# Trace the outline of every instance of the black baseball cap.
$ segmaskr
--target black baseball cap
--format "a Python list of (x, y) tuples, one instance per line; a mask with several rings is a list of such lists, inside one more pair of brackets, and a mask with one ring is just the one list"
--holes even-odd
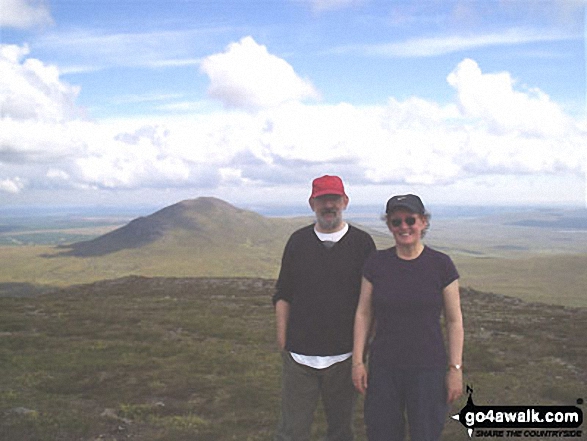
[(425, 209), (423, 204), (421, 200), (418, 196), (411, 194), (405, 195), (398, 195), (394, 196), (387, 201), (386, 208), (386, 215), (398, 208), (405, 208), (413, 212), (418, 214), (425, 215)]

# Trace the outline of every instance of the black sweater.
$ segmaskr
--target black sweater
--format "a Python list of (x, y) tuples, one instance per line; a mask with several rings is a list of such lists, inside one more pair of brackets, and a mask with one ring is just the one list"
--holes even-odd
[(376, 249), (373, 240), (369, 234), (350, 225), (347, 233), (331, 248), (325, 247), (315, 234), (313, 225), (309, 225), (293, 233), (286, 245), (283, 255), (281, 268), (273, 301), (284, 300), (291, 305), (286, 337), (286, 350), (299, 354), (324, 356), (344, 354), (352, 351), (354, 316), (358, 301), (363, 267), (366, 259)]

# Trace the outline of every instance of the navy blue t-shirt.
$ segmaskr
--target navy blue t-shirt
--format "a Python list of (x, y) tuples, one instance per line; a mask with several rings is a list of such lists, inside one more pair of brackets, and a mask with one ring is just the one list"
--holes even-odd
[(372, 295), (374, 318), (376, 322), (376, 334), (370, 350), (370, 360), (380, 362), (391, 367), (417, 367), (421, 368), (446, 367), (447, 360), (440, 318), (443, 308), (443, 289), (457, 279), (459, 275), (454, 264), (448, 255), (425, 246), (420, 256), (413, 260), (403, 260), (397, 256), (395, 247), (374, 253), (367, 261), (364, 268), (364, 277), (374, 285)]

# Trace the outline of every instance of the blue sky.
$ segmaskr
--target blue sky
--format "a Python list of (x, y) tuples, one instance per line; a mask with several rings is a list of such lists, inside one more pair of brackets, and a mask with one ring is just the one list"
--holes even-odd
[(398, 1), (360, 0), (251, 0), (247, 1), (177, 0), (1, 0), (0, 7), (0, 205), (162, 205), (200, 196), (216, 196), (238, 205), (298, 203), (307, 199), (312, 178), (324, 174), (340, 174), (354, 203), (381, 204), (392, 194), (415, 192), (433, 204), (500, 204), (585, 205), (587, 152), (586, 65), (586, 0), (453, 0)]

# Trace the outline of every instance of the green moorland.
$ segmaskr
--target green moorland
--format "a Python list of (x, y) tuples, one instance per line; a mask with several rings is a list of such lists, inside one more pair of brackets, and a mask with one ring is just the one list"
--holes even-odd
[[(288, 219), (267, 218), (210, 198), (203, 198), (193, 201), (185, 201), (146, 218), (151, 223), (146, 226), (163, 233), (158, 239), (138, 246), (115, 249), (106, 254), (73, 255), (65, 252), (63, 241), (70, 234), (82, 235), (85, 241), (100, 236), (108, 246), (126, 241), (138, 234), (130, 228), (118, 230), (118, 236), (103, 236), (119, 226), (111, 221), (107, 226), (91, 221), (89, 225), (64, 223), (43, 232), (38, 223), (19, 230), (11, 229), (0, 233), (5, 240), (20, 238), (22, 245), (0, 245), (0, 295), (15, 289), (28, 292), (55, 286), (59, 287), (133, 275), (152, 277), (249, 277), (276, 278), (281, 255), (287, 236), (298, 227), (310, 222), (310, 218)], [(561, 305), (586, 307), (587, 265), (587, 219), (584, 211), (571, 210), (567, 212), (532, 212), (506, 213), (472, 219), (457, 217), (432, 218), (432, 224), (426, 240), (430, 245), (450, 254), (459, 268), (462, 285), (484, 291), (519, 297), (523, 299)], [(391, 245), (391, 237), (377, 217), (370, 214), (357, 220), (372, 232), (380, 249)], [(29, 235), (28, 242), (18, 235), (33, 232), (45, 238), (39, 244)], [(184, 228), (190, 221), (195, 228)], [(538, 226), (536, 222), (543, 222), (546, 226)]]
[(200, 198), (181, 202), (165, 208), (149, 216), (138, 218), (121, 227), (96, 237), (88, 237), (85, 242), (79, 242), (69, 245), (58, 243), (54, 245), (32, 244), (21, 246), (0, 246), (0, 294), (3, 284), (23, 283), (41, 287), (52, 286), (64, 286), (132, 275), (187, 277), (201, 276), (220, 277), (260, 277), (271, 278), (276, 276), (283, 247), (288, 236), (297, 228), (310, 222), (307, 218), (279, 219), (265, 217), (250, 211), (241, 210), (215, 198)]
[[(153, 247), (137, 251), (124, 250), (108, 256), (84, 257), (62, 256), (51, 259), (45, 256), (56, 255), (56, 248), (47, 246), (0, 247), (0, 295), (10, 286), (17, 284), (31, 284), (33, 289), (84, 283), (133, 275), (153, 277), (253, 277), (276, 278), (283, 244), (279, 244), (268, 250), (244, 244), (229, 253), (212, 249), (204, 256), (195, 255), (190, 249), (183, 249), (171, 254)], [(461, 273), (461, 285), (485, 291), (514, 296), (530, 301), (536, 301), (571, 306), (587, 307), (587, 296), (585, 290), (587, 283), (587, 254), (556, 254), (530, 253), (526, 256), (471, 256), (445, 249), (451, 255)]]
[[(275, 348), (273, 310), (270, 300), (274, 282), (263, 279), (201, 279), (131, 277), (60, 289), (43, 296), (0, 298), (0, 439), (9, 441), (119, 441), (131, 439), (145, 441), (271, 440), (278, 417), (280, 357)], [(464, 289), (462, 295), (466, 334), (465, 363), (465, 382), (473, 387), (476, 405), (575, 405), (587, 392), (587, 349), (584, 338), (587, 332), (587, 313), (585, 309), (526, 303), (516, 299)], [(464, 427), (447, 417), (443, 441), (469, 440)], [(313, 439), (319, 439), (326, 429), (322, 412), (318, 412)], [(357, 441), (365, 441), (359, 400), (356, 415)], [(466, 402), (465, 396), (450, 411), (456, 413)]]

